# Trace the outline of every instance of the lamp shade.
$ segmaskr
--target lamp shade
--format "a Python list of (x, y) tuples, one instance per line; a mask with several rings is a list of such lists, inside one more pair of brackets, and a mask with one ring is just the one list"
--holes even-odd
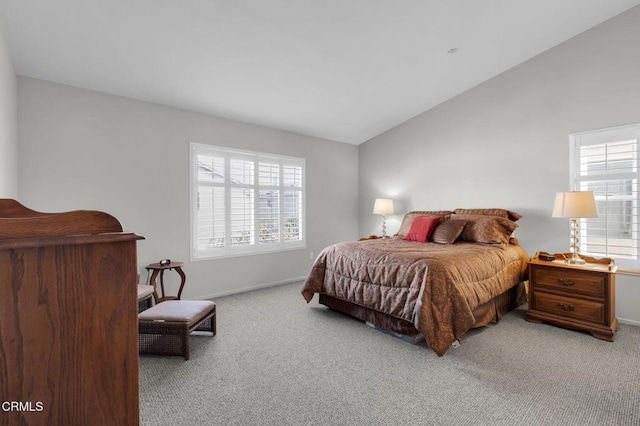
[(379, 198), (375, 200), (373, 214), (394, 214), (393, 201), (392, 199), (387, 199)]
[(557, 192), (553, 210), (552, 217), (563, 218), (593, 218), (598, 217), (598, 213), (595, 200), (594, 193), (591, 191), (577, 191), (573, 192)]

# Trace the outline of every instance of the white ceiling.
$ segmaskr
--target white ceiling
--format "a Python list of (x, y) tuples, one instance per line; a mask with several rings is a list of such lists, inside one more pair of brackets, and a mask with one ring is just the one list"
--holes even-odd
[[(640, 3), (636, 0), (249, 0), (0, 0), (0, 17), (17, 74), (105, 92), (357, 145), (480, 83)], [(446, 54), (452, 48), (458, 48), (457, 54)]]

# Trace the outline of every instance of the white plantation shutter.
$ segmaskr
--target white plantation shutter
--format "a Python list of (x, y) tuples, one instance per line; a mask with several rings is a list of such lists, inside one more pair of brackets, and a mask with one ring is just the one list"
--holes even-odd
[(259, 162), (258, 168), (259, 172), (259, 181), (261, 189), (259, 195), (259, 244), (266, 244), (277, 243), (281, 241), (280, 228), (280, 168), (280, 164), (273, 162)]
[(638, 143), (640, 136), (640, 125), (634, 125), (580, 133), (571, 135), (572, 171), (572, 189), (580, 191), (593, 191), (596, 199), (599, 218), (580, 219), (580, 248), (582, 253), (597, 256), (614, 257), (620, 266), (632, 268), (640, 267), (638, 260)]
[(229, 244), (232, 246), (240, 246), (253, 244), (255, 239), (254, 224), (254, 190), (249, 188), (242, 188), (230, 187), (228, 189), (230, 210), (228, 224), (230, 239)]
[(300, 240), (302, 233), (302, 193), (299, 191), (284, 191), (284, 210), (283, 214), (284, 220), (284, 237), (286, 241), (291, 241)]
[(284, 186), (288, 189), (283, 192), (284, 200), (283, 206), (284, 230), (284, 238), (288, 241), (293, 241), (301, 238), (302, 232), (302, 213), (303, 209), (302, 205), (303, 201), (302, 196), (302, 169), (297, 166), (283, 166), (283, 174)]
[(192, 260), (200, 259), (304, 248), (304, 159), (197, 144), (191, 144), (192, 172)]

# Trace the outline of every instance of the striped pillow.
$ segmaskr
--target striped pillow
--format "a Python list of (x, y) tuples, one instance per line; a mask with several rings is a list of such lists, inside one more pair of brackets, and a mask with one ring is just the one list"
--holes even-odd
[(460, 235), (463, 231), (466, 222), (462, 220), (445, 220), (438, 225), (434, 231), (432, 237), (433, 242), (441, 244), (452, 244)]

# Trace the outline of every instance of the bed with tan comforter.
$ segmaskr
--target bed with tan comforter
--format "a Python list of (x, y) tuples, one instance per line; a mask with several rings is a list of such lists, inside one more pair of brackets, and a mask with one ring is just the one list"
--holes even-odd
[(397, 236), (391, 238), (341, 243), (330, 246), (323, 250), (316, 260), (302, 290), (303, 297), (309, 302), (316, 293), (411, 323), (417, 331), (423, 334), (429, 346), (441, 357), (452, 344), (471, 328), (478, 325), (477, 311), (522, 282), (526, 277), (528, 254), (512, 239), (510, 244), (486, 244), (458, 241), (454, 244), (420, 243), (405, 240)]

